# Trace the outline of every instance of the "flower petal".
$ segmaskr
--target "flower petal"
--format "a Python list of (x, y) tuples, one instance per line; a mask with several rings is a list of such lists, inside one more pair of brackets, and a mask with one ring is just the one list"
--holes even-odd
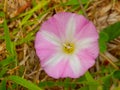
[(94, 59), (96, 59), (99, 53), (99, 48), (98, 41), (94, 41), (96, 42), (93, 42), (91, 46), (90, 46), (83, 50), (87, 50), (85, 51)]
[(66, 31), (66, 37), (67, 41), (72, 40), (74, 37), (74, 35), (76, 28), (75, 15), (74, 13), (69, 19), (67, 24)]
[(61, 77), (62, 77), (65, 78), (63, 77), (77, 78), (82, 75), (84, 74), (84, 69), (83, 69), (81, 64), (82, 64), (79, 58), (75, 55), (71, 56), (70, 56), (67, 63), (66, 64), (64, 72)]
[(84, 71), (83, 71), (82, 67), (81, 63), (82, 64), (79, 58), (75, 55), (71, 57), (70, 60), (70, 65), (74, 73), (74, 77), (76, 78), (82, 75), (83, 75)]
[(85, 50), (90, 53), (88, 54), (91, 54), (91, 57), (95, 59), (98, 55), (99, 51), (99, 48), (98, 41), (91, 38), (87, 38), (82, 40), (81, 40), (76, 43), (76, 53), (80, 51), (83, 52), (81, 51)]
[(76, 29), (75, 36), (86, 26), (89, 22), (84, 16), (80, 15), (76, 15), (75, 17), (76, 25)]
[[(50, 63), (44, 67), (43, 68), (48, 75), (52, 77), (57, 79), (62, 77), (63, 72), (64, 72), (67, 61), (65, 58), (62, 58), (61, 60), (57, 57), (56, 56), (57, 59), (56, 58), (55, 61), (54, 66), (51, 61), (51, 65)], [(56, 60), (57, 60), (57, 62), (56, 64)], [(53, 60), (53, 62), (54, 62), (54, 61)], [(58, 63), (58, 61), (59, 61), (59, 62)]]
[(76, 15), (76, 14), (71, 13), (67, 12), (68, 13), (65, 12), (61, 12), (63, 13), (59, 13), (53, 16), (56, 20), (58, 23), (61, 34), (62, 38), (65, 39), (67, 34), (67, 38), (68, 38), (74, 34), (75, 30), (75, 19), (74, 19)]
[(60, 41), (61, 43), (60, 39), (53, 34), (49, 32), (45, 31), (41, 31), (41, 35), (47, 40), (51, 43), (53, 43), (55, 45), (60, 46)]
[[(38, 32), (36, 36), (35, 42), (35, 46), (36, 52), (41, 61), (45, 61), (46, 59), (50, 57), (55, 53), (59, 51), (58, 48), (59, 50), (59, 46), (52, 43), (54, 41), (50, 42), (52, 40), (47, 40), (46, 37), (45, 37), (40, 33), (42, 32)], [(56, 43), (57, 43), (57, 42), (56, 41)]]
[(73, 14), (74, 13), (69, 13), (63, 12), (61, 13), (55, 14), (54, 16), (50, 18), (45, 22), (42, 24), (41, 29), (42, 30), (44, 30), (54, 34), (58, 37), (61, 38), (64, 36), (65, 36), (65, 32), (67, 25), (68, 22), (70, 18)]
[(85, 72), (95, 64), (95, 59), (89, 55), (89, 54), (85, 49), (84, 51), (80, 51), (77, 55), (80, 60), (81, 64), (81, 66), (84, 70), (83, 71)]
[(60, 38), (61, 36), (61, 30), (57, 21), (54, 17), (52, 17), (50, 18), (42, 24), (41, 29), (39, 30), (44, 31), (45, 31), (53, 34)]
[(82, 29), (82, 31), (81, 29), (79, 33), (75, 33), (77, 34), (75, 35), (77, 40), (81, 40), (79, 39), (84, 40), (86, 38), (91, 38), (95, 40), (99, 39), (98, 38), (98, 34), (97, 31), (95, 27), (92, 23), (93, 22), (89, 22), (89, 23), (85, 25)]
[[(50, 66), (50, 67), (54, 66), (64, 58), (64, 54), (63, 56), (61, 53), (57, 53), (52, 56), (50, 57), (52, 58), (50, 58), (45, 62), (42, 64), (42, 67)], [(41, 63), (42, 63), (42, 62), (41, 61)]]
[(76, 48), (78, 51), (83, 49), (88, 48), (91, 46), (93, 46), (92, 42), (93, 43), (97, 41), (98, 40), (94, 40), (94, 38), (86, 38), (82, 40), (81, 38), (80, 40), (76, 42)]

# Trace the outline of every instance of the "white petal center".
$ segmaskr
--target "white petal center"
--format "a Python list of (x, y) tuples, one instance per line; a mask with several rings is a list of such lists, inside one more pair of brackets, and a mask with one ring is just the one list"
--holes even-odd
[(85, 38), (87, 39), (80, 40), (76, 42), (76, 46), (77, 50), (79, 50), (87, 48), (91, 46), (91, 42), (92, 44), (95, 40), (92, 38)]
[(60, 46), (60, 42), (61, 42), (59, 38), (55, 35), (51, 33), (44, 30), (42, 31), (41, 32), (44, 38), (55, 45)]
[(68, 22), (66, 29), (66, 39), (69, 40), (73, 39), (74, 37), (75, 30), (76, 28), (76, 24), (75, 20), (74, 15), (72, 16), (71, 17)]
[(69, 58), (70, 60), (70, 65), (75, 75), (78, 75), (80, 72), (81, 68), (81, 64), (79, 58), (75, 55), (74, 55)]
[(54, 66), (62, 60), (63, 60), (64, 57), (65, 56), (60, 53), (57, 53), (49, 59), (47, 59), (49, 60), (45, 62), (43, 66)]

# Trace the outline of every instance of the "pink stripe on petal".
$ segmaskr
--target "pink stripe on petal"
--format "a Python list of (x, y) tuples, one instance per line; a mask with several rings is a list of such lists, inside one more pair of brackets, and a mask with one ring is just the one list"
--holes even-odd
[(95, 59), (89, 55), (89, 53), (84, 50), (85, 51), (80, 51), (77, 55), (81, 63), (81, 65), (84, 70), (84, 72), (85, 72), (95, 64)]
[(79, 33), (75, 33), (77, 34), (75, 35), (78, 40), (82, 39), (83, 40), (86, 38), (93, 38), (95, 40), (99, 39), (98, 38), (98, 34), (95, 27), (92, 23), (93, 22), (90, 22), (86, 24), (82, 29), (82, 31), (81, 29)]
[[(67, 32), (71, 32), (71, 33), (74, 32), (74, 29), (75, 29), (75, 21), (74, 21), (74, 17), (77, 14), (69, 13), (69, 12), (62, 12), (62, 13), (59, 13), (53, 16), (56, 20), (58, 22), (59, 28), (60, 28), (63, 39), (66, 37), (66, 30), (67, 30)], [(73, 25), (71, 26), (71, 25)], [(74, 22), (73, 21), (74, 21)], [(73, 22), (73, 23), (72, 23)], [(72, 26), (73, 26), (73, 27)], [(72, 27), (72, 28), (71, 28)], [(70, 30), (69, 29), (70, 29)], [(69, 31), (68, 30), (69, 30)]]
[(65, 33), (67, 41), (71, 40), (75, 37), (74, 36), (76, 29), (76, 25), (75, 16), (77, 15), (73, 14), (69, 19), (66, 27), (66, 33)]
[(64, 58), (64, 57), (65, 56), (60, 53), (55, 53), (54, 55), (49, 58), (43, 63), (41, 62), (43, 67), (49, 66), (53, 67), (51, 66), (54, 66)]
[(57, 64), (53, 66), (54, 65), (50, 66), (52, 65), (50, 64), (45, 67), (43, 67), (43, 68), (48, 75), (52, 77), (57, 79), (62, 77), (63, 72), (64, 72), (67, 61), (66, 59), (61, 59), (61, 61), (57, 63)]
[(93, 58), (96, 59), (99, 53), (99, 48), (98, 41), (94, 42), (93, 41), (92, 45), (85, 49), (88, 54)]
[(60, 38), (61, 36), (61, 30), (57, 21), (54, 17), (52, 17), (50, 18), (42, 24), (41, 29), (41, 31), (46, 31), (56, 35), (56, 36)]
[[(93, 44), (94, 42), (98, 43), (98, 41), (96, 39), (92, 38), (84, 38), (86, 39), (81, 39), (78, 41), (76, 41), (76, 47), (77, 51), (82, 50), (86, 48), (89, 48), (94, 45)], [(96, 43), (96, 45), (97, 45), (97, 44)], [(93, 48), (94, 48), (95, 47), (93, 47)]]
[(76, 34), (78, 34), (89, 22), (84, 16), (80, 15), (76, 15), (75, 19), (76, 23)]
[(36, 52), (41, 61), (45, 61), (46, 59), (50, 57), (57, 52), (58, 52), (58, 46), (55, 45), (47, 40), (42, 36), (40, 32), (38, 32), (36, 37), (35, 44)]
[(79, 76), (79, 74), (81, 70), (81, 63), (77, 56), (73, 55), (75, 56), (71, 56), (70, 59), (70, 65), (72, 69), (72, 71), (73, 71), (75, 76)]
[(49, 42), (54, 44), (55, 45), (60, 46), (61, 42), (60, 39), (53, 34), (49, 32), (43, 31), (41, 31), (41, 33), (42, 37), (49, 41)]
[(78, 78), (84, 74), (85, 72), (85, 71), (82, 66), (80, 60), (76, 59), (77, 57), (76, 55), (74, 59), (74, 56), (72, 59), (70, 56), (70, 58), (66, 64), (65, 67), (64, 73), (62, 74), (62, 78), (67, 77), (74, 78)]
[(67, 77), (74, 78), (75, 78), (75, 76), (70, 65), (69, 58), (64, 68), (64, 71), (61, 76), (63, 78)]
[(54, 34), (58, 37), (61, 38), (64, 36), (65, 36), (65, 31), (68, 21), (71, 16), (72, 15), (74, 15), (72, 13), (68, 13), (62, 12), (64, 13), (59, 13), (54, 15), (54, 16), (50, 18), (42, 24), (41, 29), (42, 30), (44, 30)]

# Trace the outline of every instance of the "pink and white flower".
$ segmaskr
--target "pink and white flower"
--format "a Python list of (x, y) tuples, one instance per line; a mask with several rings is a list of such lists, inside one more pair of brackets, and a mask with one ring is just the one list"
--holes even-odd
[(77, 78), (81, 76), (91, 67), (95, 64), (95, 60), (98, 55), (99, 50), (98, 43), (98, 34), (95, 27), (92, 22), (91, 22), (84, 17), (85, 16), (74, 14), (75, 13), (64, 12), (62, 13), (60, 13), (56, 14), (52, 17), (43, 23), (40, 30), (38, 32), (36, 36), (35, 42), (35, 46), (36, 52), (38, 56), (40, 59), (41, 65), (42, 67), (48, 75), (54, 78), (63, 78), (68, 77), (73, 78)]

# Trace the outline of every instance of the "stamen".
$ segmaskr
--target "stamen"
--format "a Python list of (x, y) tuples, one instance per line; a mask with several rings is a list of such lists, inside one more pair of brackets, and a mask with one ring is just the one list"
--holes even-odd
[(68, 42), (66, 43), (64, 43), (63, 46), (63, 51), (67, 54), (72, 54), (74, 52), (75, 48), (74, 44), (70, 42), (71, 43)]

